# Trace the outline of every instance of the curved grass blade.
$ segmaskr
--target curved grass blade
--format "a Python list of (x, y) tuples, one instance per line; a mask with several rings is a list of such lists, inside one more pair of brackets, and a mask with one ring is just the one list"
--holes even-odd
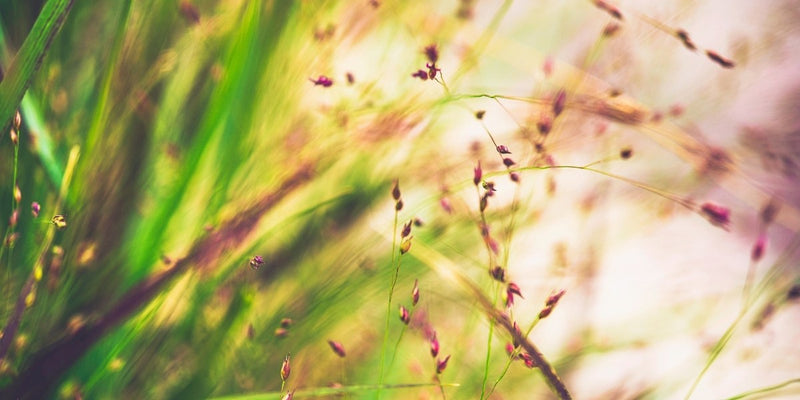
[(2, 131), (6, 131), (13, 115), (20, 103), (35, 74), (38, 70), (55, 36), (61, 28), (72, 5), (74, 0), (50, 0), (44, 6), (34, 25), (11, 64), (0, 85), (0, 121), (2, 121)]

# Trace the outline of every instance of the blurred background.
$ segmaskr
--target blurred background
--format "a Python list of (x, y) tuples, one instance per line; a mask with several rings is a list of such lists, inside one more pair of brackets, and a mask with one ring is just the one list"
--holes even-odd
[[(487, 315), (486, 303), (516, 322), (552, 365), (574, 398), (788, 398), (800, 395), (800, 268), (800, 168), (800, 3), (794, 0), (759, 2), (689, 1), (370, 1), (121, 0), (73, 3), (19, 107), (21, 118), (16, 141), (5, 131), (0, 138), (0, 227), (5, 235), (1, 255), (0, 398), (280, 399), (293, 389), (295, 398), (496, 399), (556, 398), (540, 372), (505, 352), (512, 336)], [(46, 1), (1, 1), (2, 65), (6, 71), (31, 30)], [(484, 186), (472, 184), (476, 167), (496, 190), (481, 213)], [(449, 364), (439, 373), (430, 352), (433, 331)], [(566, 291), (548, 316), (539, 317), (550, 295)], [(506, 307), (509, 281), (520, 287), (512, 306)], [(281, 365), (290, 353), (291, 373), (282, 384)], [(503, 284), (486, 272), (497, 266), (505, 272)], [(403, 205), (399, 211), (391, 190), (397, 183)], [(408, 327), (398, 315), (400, 305), (410, 311)], [(340, 344), (347, 355), (337, 356), (328, 341)], [(419, 303), (411, 304), (413, 286), (419, 288)], [(400, 237), (405, 223), (411, 227), (410, 239)]]

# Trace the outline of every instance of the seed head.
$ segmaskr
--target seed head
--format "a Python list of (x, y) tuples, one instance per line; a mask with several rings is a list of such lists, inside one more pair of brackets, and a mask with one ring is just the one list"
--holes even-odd
[(64, 229), (67, 225), (66, 218), (62, 215), (56, 215), (51, 219), (51, 223), (56, 226), (57, 229)]
[(291, 372), (290, 358), (290, 354), (287, 354), (282, 364), (280, 373), (282, 381), (286, 381), (289, 377)]
[(404, 204), (402, 200), (397, 200), (395, 207), (396, 212), (397, 211), (401, 211), (403, 207)]
[(401, 233), (401, 238), (405, 238), (409, 235), (411, 231), (411, 227), (413, 222), (413, 220), (409, 220), (403, 227)]
[(546, 301), (546, 305), (549, 306), (555, 306), (563, 295), (565, 294), (565, 289), (564, 291), (563, 289), (558, 292), (554, 294), (550, 295)]
[(439, 342), (435, 331), (434, 330), (431, 338), (430, 341), (430, 351), (433, 358), (435, 358), (438, 356), (440, 348)]
[(498, 145), (496, 149), (498, 153), (503, 154), (511, 154), (511, 153), (508, 147), (504, 145)]
[(333, 82), (330, 78), (324, 75), (319, 75), (319, 76), (316, 80), (309, 78), (310, 81), (314, 83), (315, 86), (319, 85), (327, 88), (328, 87), (332, 86)]
[(627, 160), (628, 159), (632, 156), (633, 152), (633, 151), (631, 148), (627, 147), (625, 148), (623, 148), (620, 152), (620, 156), (623, 160)]
[(696, 47), (685, 30), (681, 29), (678, 29), (675, 33), (676, 35), (682, 42), (686, 48), (692, 51), (696, 51)]
[(516, 164), (515, 163), (511, 158), (510, 158), (505, 158), (503, 159), (503, 163), (506, 167), (510, 167)]
[(449, 200), (445, 197), (440, 198), (440, 205), (442, 208), (446, 213), (451, 214), (453, 210)]
[(340, 357), (344, 358), (346, 356), (344, 346), (340, 343), (332, 340), (328, 340), (328, 343), (334, 353)]
[(537, 128), (539, 132), (542, 136), (544, 136), (548, 135), (552, 127), (552, 122), (549, 116), (542, 114), (540, 117), (539, 121), (537, 123)]
[(283, 318), (280, 322), (280, 326), (284, 328), (288, 328), (292, 325), (293, 321), (292, 319), (288, 318)]
[(401, 305), (399, 309), (399, 313), (400, 319), (405, 325), (408, 325), (410, 321), (410, 315), (408, 309), (402, 305)]
[(477, 165), (478, 166), (474, 168), (474, 170), (473, 182), (476, 187), (481, 181), (482, 177), (482, 171), (481, 166), (479, 161)]
[(512, 344), (513, 343), (506, 343), (505, 348), (506, 353), (510, 356), (512, 356), (514, 352), (515, 348)]
[(475, 119), (482, 120), (484, 116), (486, 111), (484, 110), (479, 110), (475, 112), (475, 116), (477, 118)]
[(15, 209), (12, 213), (9, 219), (9, 226), (13, 228), (14, 227), (17, 225), (18, 219), (18, 210)]
[(732, 60), (726, 58), (711, 50), (706, 50), (706, 54), (710, 59), (718, 64), (724, 68), (729, 69), (734, 68), (735, 64)]
[(490, 274), (493, 278), (499, 282), (505, 282), (505, 271), (502, 267), (498, 265), (490, 270)]
[(264, 263), (263, 259), (260, 255), (256, 255), (250, 259), (249, 264), (252, 269), (255, 270), (259, 269)]
[(553, 306), (549, 306), (549, 305), (543, 308), (538, 315), (539, 319), (543, 319), (550, 315), (551, 311), (552, 313)]
[(420, 69), (410, 75), (413, 76), (411, 77), (418, 78), (424, 81), (428, 80), (428, 72), (427, 72), (424, 70)]
[(511, 307), (514, 303), (514, 296), (516, 295), (523, 299), (520, 289), (517, 284), (511, 282), (507, 284), (506, 295), (506, 305)]
[(435, 64), (438, 60), (439, 55), (438, 54), (438, 50), (436, 44), (432, 44), (426, 47), (425, 46), (424, 52), (427, 58), (430, 63)]
[(708, 202), (701, 205), (700, 212), (703, 216), (707, 218), (711, 224), (719, 227), (728, 231), (730, 220), (730, 210), (726, 207), (725, 207)]
[(34, 217), (38, 217), (39, 213), (41, 209), (40, 204), (37, 202), (32, 202), (31, 206), (31, 210)]
[(400, 200), (401, 196), (401, 193), (399, 187), (399, 181), (395, 180), (394, 183), (392, 190), (392, 196), (395, 201)]
[(751, 262), (758, 262), (762, 258), (765, 251), (766, 245), (766, 235), (762, 233), (758, 238), (751, 251)]
[(412, 291), (412, 306), (416, 306), (419, 300), (419, 295), (418, 280), (415, 279), (414, 285)]
[(411, 242), (413, 238), (413, 236), (408, 236), (401, 242), (399, 251), (401, 255), (407, 253), (409, 250), (411, 246)]
[(509, 174), (511, 181), (518, 183), (520, 179), (518, 173), (514, 172), (512, 172)]
[(287, 336), (289, 332), (288, 329), (284, 328), (280, 327), (282, 328), (277, 328), (274, 332), (275, 337), (279, 338), (283, 338)]
[(21, 115), (19, 111), (20, 110), (17, 110), (14, 117), (13, 124), (15, 130), (19, 131), (21, 124)]
[(564, 89), (561, 89), (557, 94), (554, 101), (553, 106), (553, 113), (555, 117), (558, 117), (563, 111), (565, 104), (566, 97), (566, 93)]
[(613, 22), (609, 22), (605, 27), (603, 31), (603, 36), (609, 38), (613, 36), (621, 29), (621, 25), (617, 23)]
[(442, 360), (437, 359), (437, 366), (436, 371), (437, 375), (442, 373), (446, 368), (449, 360), (450, 359), (450, 355), (448, 355)]

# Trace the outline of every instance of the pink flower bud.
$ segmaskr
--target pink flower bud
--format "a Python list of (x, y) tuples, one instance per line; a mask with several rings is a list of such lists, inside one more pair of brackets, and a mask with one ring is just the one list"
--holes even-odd
[(282, 364), (280, 373), (282, 381), (286, 381), (289, 377), (291, 372), (290, 359), (290, 354), (287, 354)]
[(38, 217), (41, 207), (39, 203), (37, 202), (32, 202), (31, 207), (31, 211), (34, 217)]
[(566, 93), (564, 89), (561, 89), (557, 94), (554, 101), (553, 106), (553, 113), (556, 118), (561, 114), (563, 110), (565, 105)]
[(498, 145), (496, 149), (497, 149), (498, 153), (503, 154), (511, 154), (511, 153), (508, 147), (504, 145)]
[(432, 63), (436, 63), (438, 60), (439, 55), (438, 54), (438, 50), (436, 45), (434, 44), (428, 45), (430, 46), (425, 47), (424, 52), (428, 60)]
[(477, 165), (478, 166), (474, 168), (474, 173), (473, 182), (476, 187), (481, 181), (482, 177), (482, 171), (481, 166), (479, 161)]
[(730, 210), (726, 207), (721, 206), (711, 203), (707, 202), (702, 205), (700, 209), (701, 214), (708, 219), (710, 223), (723, 229), (728, 230), (729, 225), (730, 221)]
[(515, 163), (511, 158), (510, 158), (505, 158), (503, 159), (503, 163), (506, 167), (510, 167), (516, 164)]
[(410, 234), (411, 230), (412, 220), (409, 220), (403, 227), (401, 233), (401, 238), (405, 238), (406, 237)]
[(428, 73), (425, 71), (421, 69), (420, 69), (410, 75), (413, 76), (411, 77), (418, 78), (424, 81), (428, 79)]
[(437, 358), (437, 363), (436, 374), (440, 374), (446, 369), (448, 361), (449, 361), (450, 357), (450, 355), (449, 355), (442, 360), (438, 360)]
[(326, 76), (322, 75), (321, 75), (315, 80), (310, 78), (309, 80), (314, 83), (315, 86), (319, 85), (327, 88), (328, 87), (332, 86), (333, 82), (331, 79)]
[(416, 306), (419, 300), (419, 294), (418, 281), (415, 279), (414, 285), (412, 291), (412, 306)]
[(399, 313), (401, 321), (406, 325), (408, 325), (410, 321), (410, 315), (408, 309), (401, 305), (399, 309)]
[(553, 306), (557, 304), (561, 297), (565, 294), (565, 289), (564, 291), (563, 289), (558, 292), (554, 294), (550, 295), (546, 301), (546, 305), (549, 306)]
[(249, 264), (252, 269), (256, 270), (260, 268), (264, 263), (264, 261), (262, 257), (258, 255), (257, 255), (250, 259)]
[(344, 346), (340, 343), (332, 340), (328, 340), (328, 343), (334, 353), (340, 357), (344, 358), (346, 356)]
[(435, 330), (430, 340), (430, 350), (432, 357), (436, 358), (438, 356), (440, 348), (439, 342)]
[(752, 249), (751, 254), (751, 262), (758, 262), (762, 258), (765, 251), (766, 243), (766, 236), (762, 233), (758, 238)]
[(399, 187), (399, 181), (395, 180), (392, 190), (392, 196), (395, 201), (400, 200), (401, 196), (401, 193)]

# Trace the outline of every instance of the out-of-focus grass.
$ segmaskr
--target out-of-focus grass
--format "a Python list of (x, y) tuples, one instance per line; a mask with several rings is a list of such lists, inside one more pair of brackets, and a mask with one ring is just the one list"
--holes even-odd
[[(4, 390), (30, 396), (105, 398), (198, 398), (275, 392), (281, 385), (279, 367), (287, 353), (292, 353), (292, 374), (286, 386), (301, 395), (331, 395), (324, 387), (339, 382), (346, 397), (374, 398), (381, 362), (384, 313), (391, 280), (391, 182), (399, 179), (404, 204), (400, 222), (419, 217), (410, 253), (404, 255), (392, 309), (410, 305), (411, 284), (419, 278), (422, 298), (394, 354), (402, 323), (391, 314), (383, 398), (437, 397), (440, 389), (428, 386), (435, 369), (425, 332), (434, 328), (450, 363), (441, 379), (450, 398), (479, 397), (485, 372), (490, 388), (506, 366), (508, 333), (495, 329), (487, 362), (488, 319), (476, 288), (501, 309), (503, 287), (490, 279), (470, 174), (478, 159), (499, 188), (485, 215), (503, 253), (495, 259), (524, 290), (508, 317), (527, 328), (551, 291), (567, 287), (567, 298), (530, 336), (577, 396), (587, 394), (595, 361), (618, 373), (593, 396), (682, 395), (706, 364), (703, 351), (687, 351), (683, 365), (625, 386), (626, 364), (620, 367), (612, 358), (641, 347), (649, 350), (680, 336), (680, 327), (699, 325), (741, 301), (738, 283), (721, 285), (722, 302), (705, 293), (701, 303), (685, 296), (657, 303), (658, 319), (600, 309), (608, 280), (627, 278), (602, 262), (616, 245), (659, 229), (662, 222), (684, 218), (687, 210), (663, 197), (699, 202), (716, 195), (730, 202), (739, 226), (720, 248), (729, 250), (752, 239), (757, 211), (775, 191), (749, 183), (735, 146), (725, 146), (734, 168), (714, 156), (714, 148), (675, 118), (662, 123), (650, 119), (668, 93), (647, 93), (661, 88), (672, 73), (614, 72), (629, 56), (615, 43), (647, 39), (657, 27), (627, 21), (621, 37), (602, 38), (600, 32), (612, 19), (588, 2), (536, 8), (509, 1), (501, 4), (387, 2), (288, 1), (150, 1), (77, 2), (51, 47), (23, 103), (18, 182), (22, 193), (17, 242), (3, 256), (3, 322), (11, 316), (18, 292), (31, 273), (50, 216), (64, 214), (68, 225), (53, 240), (63, 251), (63, 262), (49, 249), (43, 278), (0, 371)], [(780, 308), (798, 276), (789, 266), (798, 256), (789, 252), (759, 282), (753, 304)], [(494, 392), (497, 398), (526, 398), (548, 394), (538, 372), (514, 361)], [(37, 3), (0, 5), (8, 53), (14, 55), (39, 9)], [(426, 63), (422, 48), (438, 43), (446, 87), (409, 77)], [(11, 215), (13, 161), (4, 135), (0, 171), (0, 218)], [(545, 139), (534, 128), (560, 88), (567, 89), (567, 110)], [(797, 208), (788, 201), (777, 216), (780, 232), (770, 237), (777, 254), (797, 231)], [(511, 147), (522, 184), (510, 183), (485, 131)], [(63, 161), (75, 145), (81, 154), (63, 206), (56, 208)], [(634, 185), (586, 170), (543, 167), (549, 162), (577, 167), (605, 159), (597, 168), (635, 180)], [(651, 258), (633, 261), (651, 263), (655, 280), (677, 273), (670, 262)], [(703, 57), (688, 60), (721, 81), (726, 73)], [(327, 339), (343, 342), (348, 356), (339, 360), (328, 347)], [(662, 59), (672, 62), (682, 45), (661, 31), (671, 49)], [(722, 235), (696, 215), (692, 218), (704, 235)], [(551, 77), (541, 71), (547, 54), (556, 54)], [(328, 89), (308, 81), (322, 74), (332, 79)], [(633, 145), (634, 159), (619, 161), (619, 150)], [(525, 14), (542, 30), (537, 37), (523, 24)], [(730, 395), (784, 381), (758, 381)], [(254, 254), (267, 261), (258, 271), (247, 266)], [(472, 20), (456, 16), (458, 7), (473, 7)], [(619, 329), (644, 322), (667, 329)], [(38, 219), (28, 212), (31, 200), (43, 205)], [(610, 97), (607, 90), (619, 86), (632, 94)], [(293, 320), (285, 335), (276, 333), (285, 317)], [(723, 350), (730, 336), (714, 331), (719, 342)], [(480, 108), (488, 112), (480, 123), (473, 115)]]

